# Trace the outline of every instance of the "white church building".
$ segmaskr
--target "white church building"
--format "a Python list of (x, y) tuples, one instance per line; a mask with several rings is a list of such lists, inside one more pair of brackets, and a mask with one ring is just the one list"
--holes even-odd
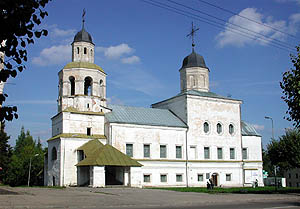
[(52, 117), (52, 136), (48, 141), (48, 152), (45, 165), (45, 185), (104, 187), (108, 185), (121, 185), (135, 187), (189, 186), (194, 187), (206, 187), (208, 179), (212, 180), (215, 186), (228, 187), (250, 186), (256, 179), (259, 185), (263, 185), (262, 172), (262, 156), (261, 137), (251, 125), (241, 121), (241, 105), (243, 101), (218, 95), (209, 90), (209, 69), (206, 65), (203, 57), (196, 53), (193, 48), (192, 53), (184, 58), (180, 71), (180, 91), (177, 95), (151, 105), (151, 108), (123, 106), (107, 104), (106, 95), (106, 73), (102, 68), (94, 63), (95, 46), (89, 33), (83, 28), (75, 36), (72, 45), (72, 61), (64, 66), (58, 73), (59, 80), (58, 113)]

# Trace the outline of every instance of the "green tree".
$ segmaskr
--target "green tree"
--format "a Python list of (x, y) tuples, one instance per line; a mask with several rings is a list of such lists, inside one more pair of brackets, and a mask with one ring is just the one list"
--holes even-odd
[[(47, 36), (48, 31), (44, 29), (37, 29), (38, 25), (40, 25), (43, 18), (49, 14), (44, 9), (46, 5), (50, 0), (0, 0), (0, 18), (1, 22), (0, 39), (0, 51), (4, 52), (6, 59), (0, 58), (0, 67), (3, 63), (4, 67), (0, 72), (0, 81), (6, 82), (9, 77), (16, 77), (17, 71), (22, 72), (25, 68), (24, 62), (27, 62), (27, 53), (26, 46), (29, 44), (34, 44), (34, 37), (39, 38), (42, 36)], [(0, 121), (7, 120), (11, 120), (18, 117), (17, 112), (17, 106), (3, 106), (0, 110)], [(2, 105), (8, 95), (6, 94), (0, 94), (0, 105)]]
[(30, 185), (43, 185), (43, 175), (44, 155), (43, 150), (41, 144), (34, 141), (28, 130), (25, 134), (24, 127), (22, 127), (21, 132), (17, 139), (15, 148), (14, 148), (12, 157), (9, 165), (8, 172), (5, 182), (6, 183), (12, 186), (25, 185), (27, 184), (30, 162), (31, 160), (31, 170), (30, 174), (31, 176), (30, 181)]
[(280, 167), (280, 169), (284, 170), (292, 168), (300, 168), (300, 133), (299, 129), (289, 129), (291, 130), (286, 130), (286, 133), (277, 140), (273, 140), (269, 143), (267, 147), (268, 149), (268, 155), (270, 159), (272, 165), (276, 165)]
[(12, 150), (10, 145), (8, 143), (9, 138), (10, 140), (10, 136), (7, 136), (6, 132), (5, 131), (5, 124), (3, 123), (1, 127), (0, 134), (0, 182), (2, 182), (5, 177), (6, 172), (7, 173), (9, 162), (10, 164), (10, 159), (12, 154)]
[(282, 96), (282, 99), (286, 102), (288, 106), (288, 110), (285, 112), (289, 115), (283, 118), (287, 119), (289, 121), (293, 121), (293, 125), (297, 128), (300, 128), (300, 45), (296, 47), (297, 51), (297, 55), (290, 55), (294, 68), (284, 73), (282, 82), (280, 82), (280, 85), (283, 91), (284, 96)]

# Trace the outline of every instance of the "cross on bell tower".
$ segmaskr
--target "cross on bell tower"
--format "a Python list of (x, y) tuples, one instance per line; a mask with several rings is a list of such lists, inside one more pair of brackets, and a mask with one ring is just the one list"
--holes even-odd
[(193, 23), (192, 21), (192, 26), (191, 31), (187, 36), (187, 37), (191, 37), (192, 39), (192, 49), (194, 52), (195, 43), (194, 42), (194, 38), (196, 34), (196, 31), (200, 30), (198, 29), (200, 28), (196, 28), (193, 24)]
[(84, 20), (86, 12), (85, 8), (83, 9), (82, 20), (82, 28), (84, 28), (85, 18)]

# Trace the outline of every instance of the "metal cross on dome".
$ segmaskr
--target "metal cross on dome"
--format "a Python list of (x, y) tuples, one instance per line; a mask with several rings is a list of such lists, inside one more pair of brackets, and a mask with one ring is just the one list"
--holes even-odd
[(194, 42), (194, 37), (197, 30), (198, 32), (199, 28), (195, 28), (194, 24), (193, 26), (193, 21), (192, 23), (192, 27), (191, 31), (187, 36), (187, 37), (191, 37), (192, 39), (192, 46), (194, 50), (195, 43)]
[(85, 18), (84, 20), (86, 12), (85, 8), (83, 9), (82, 20), (82, 28), (84, 28), (84, 26)]

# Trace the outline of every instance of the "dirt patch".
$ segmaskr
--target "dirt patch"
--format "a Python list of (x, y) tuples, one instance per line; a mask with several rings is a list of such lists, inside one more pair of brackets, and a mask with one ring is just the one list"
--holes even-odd
[(18, 193), (16, 192), (11, 191), (3, 189), (4, 188), (0, 188), (0, 195), (18, 195)]

